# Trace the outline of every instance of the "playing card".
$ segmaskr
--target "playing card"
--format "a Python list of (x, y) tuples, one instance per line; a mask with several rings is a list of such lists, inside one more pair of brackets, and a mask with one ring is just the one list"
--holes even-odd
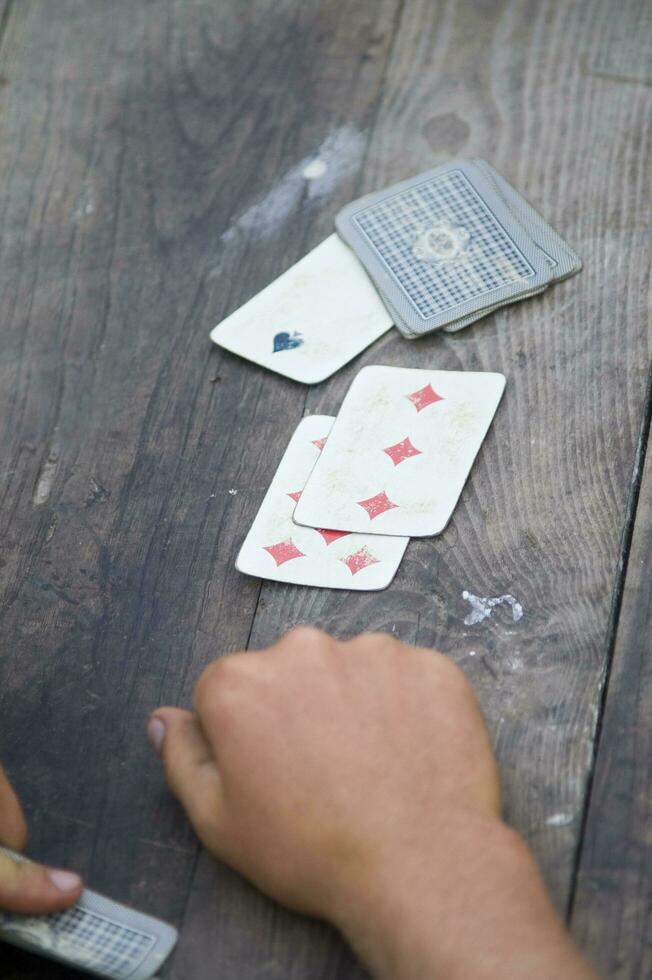
[(334, 233), (282, 275), (213, 329), (211, 339), (221, 347), (294, 380), (309, 384), (320, 382), (335, 372), (390, 328), (392, 320), (363, 267), (352, 250)]
[(488, 162), (478, 158), (471, 163), (480, 170), (493, 184), (514, 216), (544, 255), (553, 270), (552, 282), (557, 282), (580, 271), (583, 265), (579, 257), (561, 237), (540, 215)]
[[(459, 331), (474, 322), (505, 306), (525, 299), (544, 291), (545, 285), (538, 288), (485, 308), (477, 310), (442, 327), (443, 330), (450, 333)], [(386, 307), (397, 328), (404, 337), (409, 340), (413, 340), (423, 335), (409, 329), (401, 319), (400, 316), (385, 295), (381, 294)]]
[(388, 299), (400, 322), (415, 334), (425, 333), (489, 307), (538, 290), (551, 280), (551, 266), (496, 191), (494, 183), (469, 161), (456, 161), (348, 205), (337, 217), (337, 231), (353, 248), (381, 293)]
[(407, 546), (408, 538), (341, 532), (297, 526), (292, 519), (292, 514), (309, 475), (325, 445), (334, 420), (326, 415), (303, 418), (293, 435), (236, 561), (236, 567), (240, 572), (281, 582), (338, 589), (363, 590), (379, 590), (388, 586), (395, 574)]
[(503, 374), (492, 373), (457, 372), (372, 366), (360, 370), (348, 392), (326, 443), (293, 513), (295, 522), (310, 526), (327, 526), (347, 531), (416, 536), (436, 535), (442, 531), (449, 520), (506, 386)]
[[(557, 282), (580, 271), (582, 264), (579, 258), (562, 238), (554, 231), (525, 199), (486, 161), (475, 158), (469, 165), (475, 167), (493, 182), (496, 192), (501, 196), (514, 217), (532, 239), (536, 247), (541, 251), (551, 270), (551, 282)], [(447, 332), (456, 332), (505, 305), (528, 298), (541, 292), (546, 288), (546, 284), (512, 297), (508, 300), (499, 302), (452, 321), (442, 327)], [(414, 339), (420, 335), (403, 322), (399, 312), (395, 310), (387, 296), (381, 294), (384, 302), (398, 329), (408, 339)]]

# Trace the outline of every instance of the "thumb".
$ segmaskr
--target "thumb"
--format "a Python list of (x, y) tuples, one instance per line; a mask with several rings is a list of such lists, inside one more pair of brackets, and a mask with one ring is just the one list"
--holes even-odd
[(0, 910), (24, 914), (32, 914), (36, 915), (61, 911), (78, 900), (82, 891), (82, 883), (80, 877), (73, 872), (46, 867), (0, 849)]
[(197, 835), (208, 848), (218, 853), (223, 821), (223, 805), (222, 784), (212, 751), (201, 730), (195, 713), (175, 708), (159, 708), (150, 717), (147, 727), (148, 738), (161, 757), (167, 783), (186, 811)]

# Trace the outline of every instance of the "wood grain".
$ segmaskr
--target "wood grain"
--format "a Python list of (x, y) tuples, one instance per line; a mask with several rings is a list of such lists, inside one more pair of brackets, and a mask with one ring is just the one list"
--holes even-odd
[(602, 976), (627, 980), (642, 980), (652, 975), (652, 831), (652, 774), (649, 761), (652, 756), (652, 562), (652, 437), (648, 437), (644, 468), (623, 593), (622, 604), (600, 735), (585, 832), (582, 844), (572, 921), (573, 931), (590, 954)]
[(618, 17), (614, 17), (613, 7), (608, 0), (598, 0), (594, 7), (595, 39), (592, 52), (587, 54), (585, 66), (588, 73), (617, 82), (652, 84), (652, 8), (646, 0), (631, 0)]
[[(2, 290), (0, 557), (0, 751), (31, 818), (32, 854), (81, 869), (92, 886), (182, 926), (181, 943), (166, 974), (176, 980), (356, 978), (364, 973), (332, 931), (283, 912), (198, 849), (184, 817), (165, 789), (141, 732), (148, 710), (163, 702), (187, 704), (201, 667), (219, 653), (266, 643), (297, 622), (315, 622), (342, 636), (373, 628), (447, 651), (467, 670), (481, 698), (504, 772), (507, 815), (533, 846), (560, 909), (568, 902), (607, 659), (609, 624), (650, 350), (646, 311), (650, 86), (586, 70), (619, 54), (619, 19), (637, 17), (638, 0), (602, 5), (596, 18), (591, 3), (398, 0), (375, 2), (144, 0), (24, 0), (7, 8), (0, 76), (0, 273)], [(357, 195), (441, 162), (453, 154), (486, 156), (568, 239), (586, 262), (582, 275), (453, 335), (407, 342), (392, 332), (326, 384), (307, 390), (209, 346), (207, 331), (330, 232), (337, 208)], [(259, 582), (236, 574), (232, 562), (297, 420), (307, 412), (335, 413), (350, 382), (363, 363), (501, 370), (508, 376), (506, 396), (448, 531), (433, 541), (412, 542), (393, 586), (383, 593), (351, 596)], [(475, 627), (465, 626), (464, 588), (482, 597), (512, 592), (526, 613), (517, 624), (502, 610)], [(54, 967), (8, 952), (2, 977), (55, 977)], [(330, 178), (321, 189), (307, 189), (301, 170), (316, 155), (328, 162)]]

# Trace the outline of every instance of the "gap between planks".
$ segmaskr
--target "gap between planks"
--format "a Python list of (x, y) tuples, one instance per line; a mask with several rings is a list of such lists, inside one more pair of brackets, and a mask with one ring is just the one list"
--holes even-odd
[(578, 840), (572, 869), (570, 889), (566, 911), (566, 921), (570, 924), (575, 908), (579, 871), (582, 860), (586, 830), (590, 813), (595, 772), (601, 744), (603, 718), (610, 691), (610, 680), (630, 554), (640, 496), (652, 416), (652, 362), (649, 368), (643, 415), (640, 428), (620, 545), (619, 558), (616, 570), (610, 615), (607, 630), (604, 675), (590, 765)]

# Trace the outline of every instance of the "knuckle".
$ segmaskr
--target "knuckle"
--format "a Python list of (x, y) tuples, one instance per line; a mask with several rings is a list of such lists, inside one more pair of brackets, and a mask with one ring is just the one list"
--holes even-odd
[(295, 627), (288, 632), (278, 641), (280, 645), (288, 645), (312, 648), (316, 648), (329, 645), (331, 641), (330, 635), (315, 627), (307, 625), (300, 625)]
[(396, 654), (405, 650), (405, 645), (389, 634), (378, 631), (364, 633), (350, 642), (358, 649), (365, 652), (378, 653)]
[(215, 660), (204, 669), (197, 680), (195, 688), (195, 698), (205, 702), (213, 700), (228, 685), (232, 683), (234, 674), (234, 663), (237, 655), (228, 655)]
[(475, 696), (469, 681), (460, 667), (451, 659), (443, 654), (433, 651), (436, 655), (435, 664), (435, 668), (437, 672), (439, 685), (443, 688), (452, 696), (464, 699), (475, 701)]
[(316, 627), (300, 625), (295, 627), (280, 638), (274, 646), (275, 657), (286, 655), (291, 663), (299, 659), (305, 664), (307, 658), (316, 663), (330, 657), (334, 646), (334, 642), (330, 635)]
[(232, 713), (231, 708), (242, 694), (242, 683), (249, 675), (247, 654), (225, 656), (215, 661), (204, 670), (196, 683), (194, 696), (195, 704), (199, 717), (213, 725), (227, 724)]

